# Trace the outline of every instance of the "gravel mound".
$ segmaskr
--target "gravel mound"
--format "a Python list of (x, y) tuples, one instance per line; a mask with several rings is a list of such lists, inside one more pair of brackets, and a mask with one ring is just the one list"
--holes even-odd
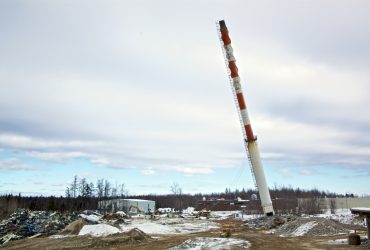
[(235, 249), (247, 249), (252, 245), (247, 241), (238, 239), (230, 238), (223, 238), (203, 237), (195, 237), (197, 238), (187, 240), (185, 241), (181, 244), (172, 248), (169, 249), (174, 250), (180, 250), (191, 249), (195, 250), (208, 249), (220, 250)]
[(249, 220), (245, 225), (251, 228), (268, 230), (269, 229), (273, 229), (279, 227), (284, 224), (294, 220), (299, 217), (295, 216), (273, 216), (269, 217), (263, 216), (265, 217), (261, 217)]
[(83, 219), (79, 218), (79, 219), (71, 223), (65, 227), (62, 231), (62, 233), (68, 233), (77, 235), (80, 231), (85, 224), (86, 226), (86, 222)]
[(285, 237), (312, 236), (325, 236), (343, 234), (348, 234), (352, 230), (359, 229), (363, 229), (363, 227), (356, 225), (352, 225), (344, 224), (338, 221), (332, 219), (317, 217), (301, 217), (293, 215), (283, 216), (261, 217), (254, 219), (248, 221), (245, 225), (251, 228), (261, 229), (266, 230), (271, 230), (272, 233)]
[(322, 236), (342, 234), (347, 234), (355, 228), (349, 225), (343, 224), (339, 222), (329, 219), (321, 218), (296, 218), (296, 219), (286, 223), (275, 230), (275, 234), (282, 236), (288, 237), (305, 236)]
[(370, 249), (370, 240), (365, 241), (364, 244), (363, 242), (361, 246), (366, 249)]
[(125, 234), (129, 236), (132, 242), (133, 241), (143, 241), (151, 238), (150, 236), (144, 233), (144, 232), (137, 228), (134, 228), (132, 229), (126, 233)]

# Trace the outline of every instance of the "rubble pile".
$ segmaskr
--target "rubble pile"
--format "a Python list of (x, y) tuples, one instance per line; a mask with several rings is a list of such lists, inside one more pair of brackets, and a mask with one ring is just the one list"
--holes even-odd
[(189, 239), (180, 244), (169, 249), (174, 250), (195, 249), (249, 249), (251, 245), (249, 241), (231, 238), (227, 238), (205, 237), (194, 237), (196, 238)]
[(344, 224), (330, 219), (320, 218), (297, 218), (296, 220), (288, 222), (283, 225), (275, 230), (275, 234), (283, 236), (325, 236), (342, 234), (346, 234), (355, 229), (361, 229), (357, 226), (353, 226)]
[(278, 227), (288, 222), (296, 220), (297, 216), (284, 216), (286, 217), (280, 216), (275, 216), (269, 217), (263, 216), (265, 217), (260, 217), (253, 219), (249, 220), (245, 225), (251, 228), (268, 230), (269, 229), (273, 229)]
[(366, 240), (366, 241), (362, 243), (362, 246), (366, 249), (370, 249), (370, 240)]
[(120, 211), (119, 211), (115, 213), (106, 214), (101, 218), (108, 221), (119, 220), (123, 220), (124, 218), (128, 218), (128, 217), (124, 212)]
[(24, 209), (18, 209), (7, 218), (0, 223), (0, 245), (12, 240), (20, 239), (38, 234), (42, 234), (51, 235), (56, 233), (62, 229), (67, 225), (77, 219), (77, 213), (62, 213), (58, 212), (38, 211), (31, 211)]
[(139, 242), (144, 241), (150, 239), (151, 239), (151, 237), (139, 229), (138, 228), (134, 228), (132, 229), (125, 234), (130, 237), (130, 241), (135, 242)]
[(67, 234), (77, 235), (83, 227), (83, 226), (87, 224), (82, 218), (77, 219), (79, 220), (74, 221), (66, 226), (62, 231), (62, 233)]
[(358, 225), (352, 225), (344, 224), (338, 221), (330, 219), (317, 217), (300, 217), (298, 216), (290, 215), (288, 216), (283, 216), (261, 217), (254, 219), (249, 220), (245, 225), (251, 228), (266, 230), (270, 230), (269, 232), (285, 237), (310, 236), (324, 236), (342, 234), (346, 234), (353, 230), (359, 230), (364, 228)]

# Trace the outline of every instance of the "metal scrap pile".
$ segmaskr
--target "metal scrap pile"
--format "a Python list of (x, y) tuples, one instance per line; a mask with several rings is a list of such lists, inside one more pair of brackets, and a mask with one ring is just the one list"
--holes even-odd
[(51, 235), (56, 233), (63, 228), (68, 224), (76, 220), (78, 216), (77, 213), (62, 213), (58, 212), (38, 211), (31, 211), (23, 209), (18, 209), (7, 218), (0, 223), (0, 244), (3, 244), (11, 240), (15, 240), (20, 239), (38, 234), (42, 234)]
[(297, 218), (294, 216), (284, 216), (286, 217), (278, 216), (274, 216), (268, 217), (265, 216), (261, 217), (249, 220), (245, 225), (251, 228), (262, 229), (266, 230), (269, 229), (273, 229), (278, 227), (288, 222), (295, 220)]
[(271, 233), (282, 236), (287, 237), (312, 236), (337, 235), (340, 234), (346, 234), (353, 230), (361, 230), (365, 229), (362, 226), (345, 224), (339, 222), (331, 219), (316, 217), (309, 217), (287, 216), (274, 216), (270, 217), (262, 217), (254, 219), (249, 220), (245, 225), (252, 228), (267, 230)]

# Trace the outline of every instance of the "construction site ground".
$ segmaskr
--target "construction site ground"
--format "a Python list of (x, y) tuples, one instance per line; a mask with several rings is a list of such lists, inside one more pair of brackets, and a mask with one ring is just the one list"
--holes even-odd
[[(347, 244), (330, 244), (329, 240), (342, 239), (348, 235), (324, 236), (283, 237), (272, 234), (265, 230), (255, 229), (249, 228), (243, 225), (243, 221), (230, 219), (216, 221), (220, 224), (220, 228), (202, 232), (174, 235), (157, 235), (153, 234), (149, 237), (141, 240), (134, 240), (123, 233), (116, 234), (103, 237), (97, 237), (79, 236), (60, 238), (52, 238), (42, 237), (31, 239), (24, 239), (10, 242), (0, 247), (0, 249), (92, 249), (148, 249), (152, 250), (157, 249), (170, 249), (179, 245), (187, 240), (199, 237), (220, 237), (224, 229), (228, 229), (231, 233), (230, 238), (235, 239), (247, 240), (252, 245), (247, 249), (282, 249), (286, 250), (293, 249), (361, 249), (361, 246), (350, 246)], [(225, 248), (226, 249), (242, 249), (239, 247)]]

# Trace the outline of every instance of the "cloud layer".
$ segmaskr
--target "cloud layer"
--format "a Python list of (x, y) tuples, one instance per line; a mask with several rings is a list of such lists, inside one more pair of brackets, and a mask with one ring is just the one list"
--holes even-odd
[(323, 2), (301, 1), (268, 2), (232, 1), (236, 8), (229, 8), (227, 1), (159, 1), (143, 2), (121, 1), (34, 2), (1, 1), (0, 9), (0, 149), (13, 152), (17, 156), (4, 156), (0, 161), (0, 170), (42, 170), (24, 159), (29, 159), (49, 163), (61, 163), (83, 158), (96, 166), (115, 168), (138, 168), (144, 176), (165, 171), (188, 175), (204, 175), (214, 173), (219, 169), (239, 167), (245, 157), (237, 115), (233, 103), (214, 22), (223, 17), (229, 26), (239, 69), (254, 129), (257, 133), (265, 162), (286, 169), (296, 169), (301, 175), (315, 175), (321, 172), (309, 168), (315, 166), (333, 166), (369, 173), (370, 151), (370, 117), (367, 110), (370, 105), (370, 45), (370, 29), (369, 2), (327, 1)]

